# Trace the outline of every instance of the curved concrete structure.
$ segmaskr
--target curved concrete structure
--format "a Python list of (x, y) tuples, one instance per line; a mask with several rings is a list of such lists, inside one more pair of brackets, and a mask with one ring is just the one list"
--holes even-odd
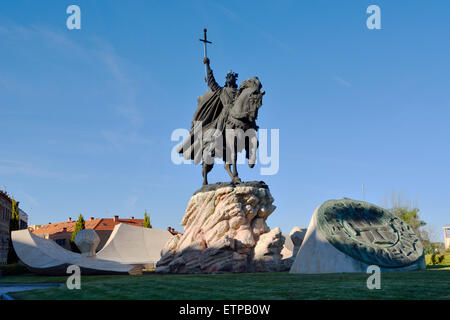
[(159, 230), (151, 228), (146, 228), (133, 226), (126, 224), (118, 224), (115, 227), (110, 237), (104, 247), (97, 254), (97, 258), (129, 264), (155, 265), (161, 257), (161, 251), (165, 245), (173, 235), (168, 230)]
[[(348, 199), (342, 200), (330, 200), (317, 207), (313, 215), (303, 242), (291, 268), (290, 273), (312, 274), (327, 273), (366, 272), (369, 265), (379, 265), (382, 271), (398, 271), (419, 270), (425, 268), (425, 264), (422, 245), (418, 243), (413, 246), (415, 251), (416, 246), (420, 256), (414, 263), (397, 266), (399, 267), (386, 267), (377, 262), (368, 263), (350, 255), (344, 250), (340, 250), (338, 246), (329, 242), (326, 236), (322, 232), (318, 224), (318, 218), (321, 212), (321, 208), (336, 204), (340, 206), (341, 214), (341, 225), (334, 225), (330, 227), (337, 235), (341, 230), (345, 234), (353, 236), (352, 242), (350, 248), (360, 247), (365, 250), (366, 244), (362, 235), (370, 232), (369, 236), (373, 243), (377, 244), (372, 237), (375, 231), (378, 237), (383, 237), (389, 234), (383, 228), (389, 229), (392, 225), (393, 217), (383, 209), (365, 202)], [(406, 241), (400, 237), (398, 243), (386, 245), (381, 241), (380, 247), (392, 248), (391, 252), (384, 253), (380, 250), (380, 257), (388, 257), (396, 262), (409, 255)], [(373, 210), (382, 210), (379, 212), (388, 217), (385, 222), (380, 220), (372, 219), (371, 224), (362, 226), (358, 225), (366, 218), (370, 218), (370, 211), (363, 211), (357, 216), (354, 209), (355, 204), (359, 204)], [(375, 252), (371, 247), (368, 252)], [(330, 216), (328, 216), (326, 221), (330, 221)], [(353, 229), (354, 233), (348, 231)], [(375, 222), (379, 222), (378, 226)]]
[(26, 230), (12, 231), (12, 237), (13, 247), (21, 261), (32, 271), (39, 274), (48, 275), (67, 275), (66, 270), (69, 265), (76, 265), (80, 267), (83, 275), (90, 274), (126, 274), (139, 273), (147, 265), (152, 264), (156, 264), (160, 257), (160, 252), (165, 243), (169, 240), (172, 235), (169, 231), (149, 229), (122, 224), (118, 224), (114, 229), (107, 243), (103, 249), (94, 256), (88, 257), (66, 250), (51, 240), (39, 237)]
[(102, 260), (95, 257), (84, 257), (80, 254), (69, 251), (61, 247), (52, 240), (42, 238), (35, 235), (26, 229), (12, 232), (12, 240), (14, 249), (21, 261), (34, 273), (45, 275), (67, 275), (66, 270), (69, 265), (76, 265), (80, 267), (83, 274), (129, 274), (135, 266), (112, 261)]

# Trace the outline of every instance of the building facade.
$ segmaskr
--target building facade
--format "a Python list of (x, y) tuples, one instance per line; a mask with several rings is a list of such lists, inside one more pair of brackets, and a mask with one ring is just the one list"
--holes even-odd
[[(44, 238), (53, 240), (58, 244), (67, 250), (71, 250), (70, 240), (76, 224), (70, 217), (67, 221), (58, 223), (50, 223), (46, 225), (32, 226), (27, 229), (34, 234)], [(131, 225), (143, 227), (144, 219), (136, 219), (132, 217), (128, 219), (122, 219), (115, 215), (113, 218), (99, 218), (97, 219), (93, 217), (85, 221), (85, 229), (94, 229), (100, 238), (100, 242), (97, 248), (97, 251), (101, 250), (109, 238), (114, 228), (117, 224), (124, 223)]]
[(0, 190), (0, 264), (6, 264), (7, 262), (9, 246), (10, 234), (9, 227), (10, 229), (10, 221), (12, 214), (12, 201), (8, 194)]
[(28, 225), (28, 214), (21, 209), (19, 207), (19, 215), (20, 221), (19, 228), (20, 230), (25, 229), (27, 229)]

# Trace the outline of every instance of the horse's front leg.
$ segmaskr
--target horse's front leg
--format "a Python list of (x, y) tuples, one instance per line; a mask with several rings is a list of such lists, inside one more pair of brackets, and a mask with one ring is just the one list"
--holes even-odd
[(208, 174), (206, 164), (207, 163), (203, 162), (202, 167), (203, 184), (203, 185), (207, 185), (208, 184), (207, 175)]
[(233, 180), (233, 174), (230, 169), (232, 156), (232, 145), (229, 144), (229, 141), (228, 136), (225, 143), (225, 155), (224, 159), (225, 161), (224, 167), (227, 172), (232, 180)]
[(237, 166), (237, 139), (235, 139), (233, 145), (232, 152), (232, 156), (233, 174), (232, 180), (234, 183), (238, 183), (242, 181), (241, 180), (238, 175)]
[[(225, 157), (225, 163), (224, 167), (227, 172), (231, 178), (232, 182), (236, 183), (240, 182), (240, 180), (238, 176), (236, 165), (237, 158), (236, 145), (236, 138), (234, 134), (233, 130), (227, 129), (225, 135), (225, 151), (226, 153), (224, 159)], [(233, 165), (233, 173), (231, 170), (231, 165)]]
[(248, 143), (249, 144), (247, 149), (248, 149), (249, 152), (248, 157), (249, 161), (248, 162), (249, 167), (252, 168), (255, 166), (256, 162), (256, 153), (258, 145), (256, 134), (254, 134), (249, 138)]
[(208, 183), (207, 175), (212, 169), (214, 165), (214, 153), (209, 150), (211, 149), (207, 148), (204, 151), (203, 149), (203, 153), (202, 157), (203, 157), (202, 165), (203, 185), (207, 185)]

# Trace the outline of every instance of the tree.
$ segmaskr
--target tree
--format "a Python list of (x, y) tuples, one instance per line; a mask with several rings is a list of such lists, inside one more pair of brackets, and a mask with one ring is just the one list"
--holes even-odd
[[(418, 208), (417, 203), (413, 204), (405, 198), (403, 196), (400, 192), (396, 195), (393, 191), (391, 197), (390, 207), (389, 211), (396, 215), (411, 227), (414, 232), (419, 238), (423, 245), (425, 250), (426, 251), (433, 247), (434, 248), (432, 243), (430, 239), (430, 235), (427, 230), (423, 229), (427, 224), (426, 222), (420, 219), (419, 213), (420, 209)], [(385, 198), (385, 207), (390, 206), (389, 205)]]
[(152, 226), (150, 222), (150, 219), (149, 214), (148, 216), (146, 209), (145, 212), (143, 226), (145, 228), (152, 228)]
[(425, 226), (427, 222), (420, 220), (419, 213), (420, 209), (416, 208), (400, 207), (396, 207), (391, 209), (393, 213), (397, 215), (398, 216), (409, 225), (419, 237), (421, 232), (420, 228)]
[(70, 244), (71, 244), (72, 251), (79, 252), (80, 252), (78, 248), (75, 243), (75, 238), (77, 233), (81, 230), (85, 229), (85, 221), (81, 213), (80, 213), (73, 232), (71, 236)]
[(10, 231), (14, 231), (19, 230), (20, 224), (19, 209), (18, 205), (19, 203), (14, 200), (14, 197), (12, 197), (12, 214), (10, 222)]
[(427, 225), (425, 221), (421, 220), (418, 214), (420, 210), (417, 208), (399, 207), (401, 208), (391, 208), (392, 212), (398, 216), (410, 226), (414, 232), (419, 238), (422, 243), (424, 248), (426, 252), (428, 252), (435, 249), (430, 239), (429, 233), (425, 230), (421, 228)]
[(10, 235), (9, 244), (8, 259), (8, 263), (15, 263), (19, 260), (17, 256), (13, 247), (11, 233), (13, 231), (19, 230), (20, 226), (19, 206), (18, 208), (19, 203), (14, 200), (13, 196), (11, 200), (12, 202), (12, 213), (10, 221)]

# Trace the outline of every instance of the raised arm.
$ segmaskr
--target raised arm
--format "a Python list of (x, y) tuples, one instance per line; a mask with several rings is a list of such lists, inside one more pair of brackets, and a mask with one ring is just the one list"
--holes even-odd
[(207, 81), (208, 85), (212, 91), (216, 91), (221, 88), (219, 84), (216, 82), (212, 71), (210, 67), (210, 62), (208, 58), (204, 58), (203, 62), (206, 64), (207, 68)]

